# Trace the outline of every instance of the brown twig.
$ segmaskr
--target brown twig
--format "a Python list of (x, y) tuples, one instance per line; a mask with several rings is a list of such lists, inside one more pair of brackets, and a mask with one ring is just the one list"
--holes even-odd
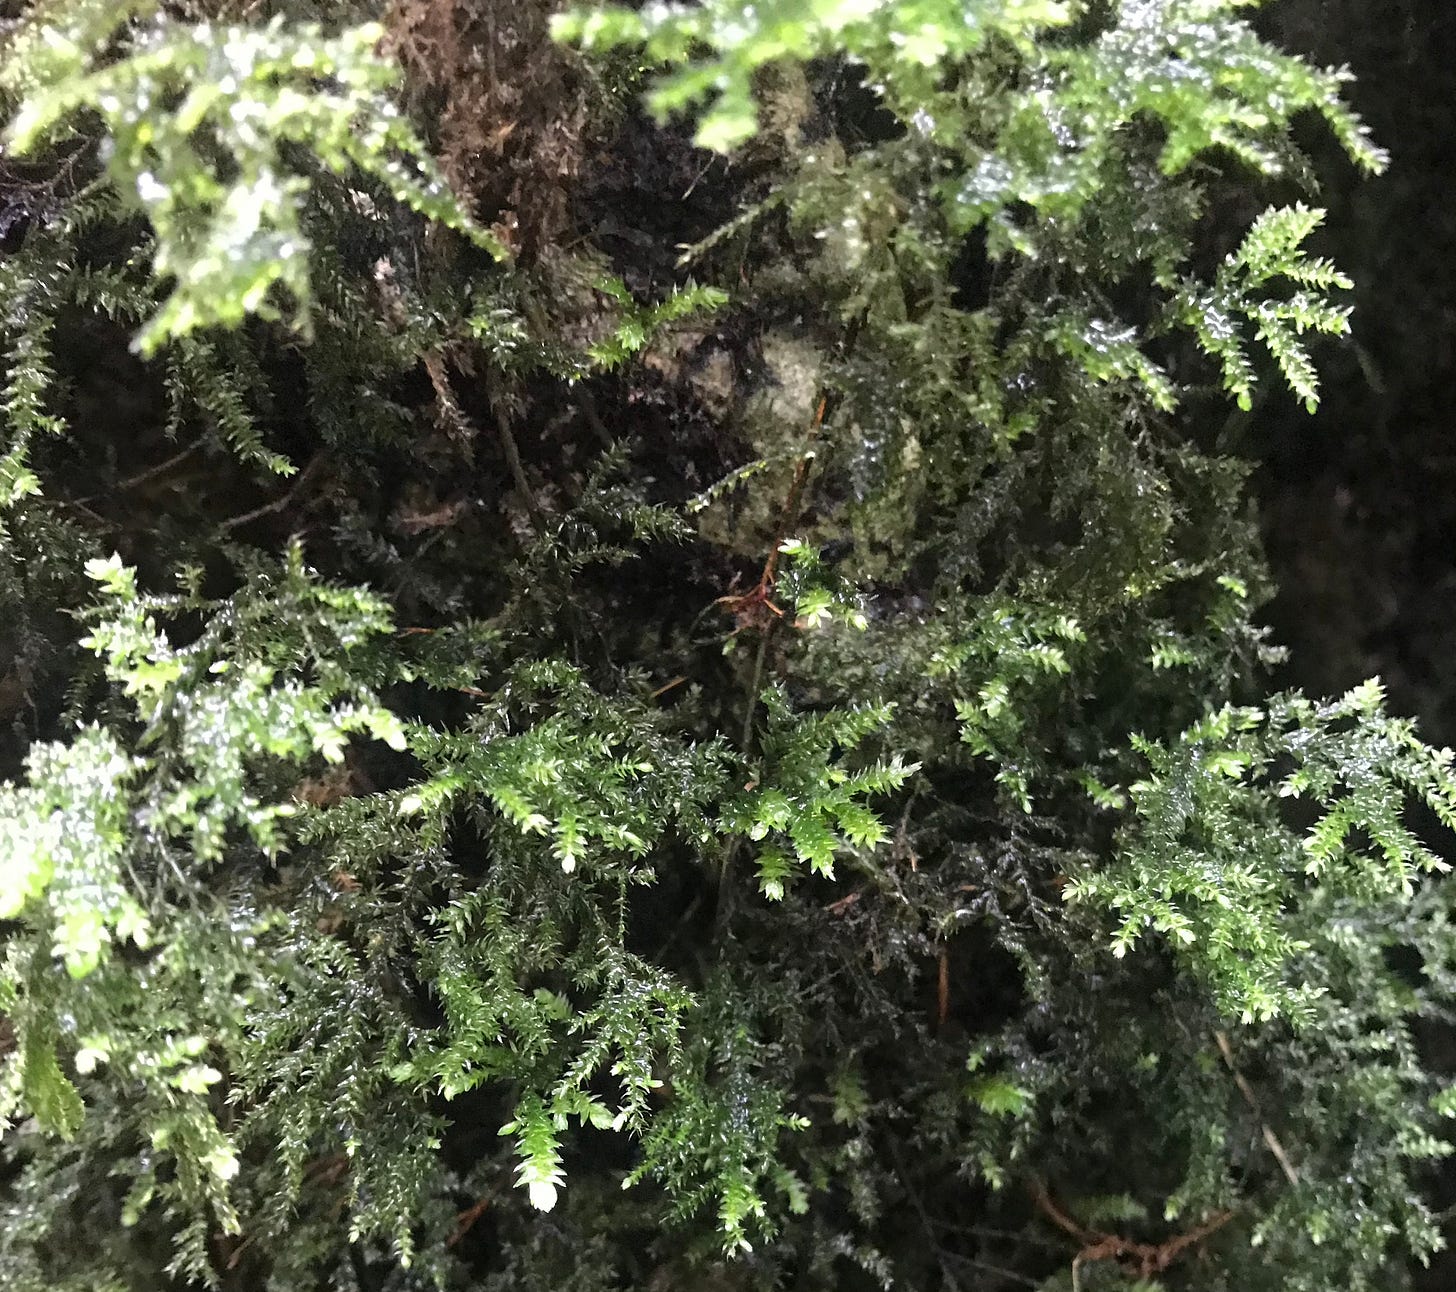
[(748, 754), (753, 732), (753, 725), (760, 699), (760, 691), (771, 633), (765, 632), (760, 639), (749, 681), (748, 691), (745, 706), (744, 719), (739, 748), (744, 754)]
[(921, 1223), (926, 1241), (930, 1246), (941, 1269), (945, 1286), (955, 1292), (959, 1285), (949, 1267), (948, 1254), (939, 1242), (933, 1222), (918, 1192), (914, 1189), (911, 1180), (893, 1140), (889, 1140), (886, 1146), (895, 1174)]
[(504, 398), (498, 397), (492, 381), (491, 401), (495, 419), (497, 434), (513, 480), (526, 508), (534, 530), (539, 534), (543, 532), (545, 523), (543, 514), (526, 476)]
[(336, 1183), (349, 1168), (350, 1162), (347, 1155), (340, 1153), (316, 1159), (306, 1165), (304, 1172), (305, 1179), (322, 1180), (330, 1184)]
[(762, 626), (774, 620), (766, 618), (768, 614), (781, 619), (785, 613), (772, 600), (781, 548), (798, 515), (813, 458), (812, 447), (823, 425), (828, 409), (829, 397), (827, 393), (820, 396), (807, 436), (804, 449), (796, 465), (792, 482), (781, 513), (779, 523), (758, 582), (747, 593), (726, 595), (717, 599), (714, 604), (721, 605), (739, 621), (739, 628)]
[(320, 451), (314, 455), (299, 473), (291, 488), (277, 500), (260, 506), (240, 515), (232, 517), (222, 522), (219, 527), (224, 534), (264, 516), (280, 512), (292, 505), (321, 472), (327, 460), (324, 452)]
[(914, 796), (913, 792), (905, 805), (892, 845), (891, 856), (896, 860), (908, 860), (912, 873), (918, 873), (918, 855), (910, 844), (909, 839), (908, 828)]
[(655, 962), (660, 962), (667, 951), (673, 947), (690, 926), (693, 919), (703, 904), (704, 894), (700, 890), (691, 900), (678, 918), (672, 930), (656, 951), (653, 958)]
[(242, 1237), (233, 1248), (226, 1261), (226, 1269), (230, 1271), (236, 1269), (246, 1251), (255, 1240), (252, 1236)]
[[(159, 463), (119, 482), (110, 489), (112, 493), (130, 490), (162, 474), (190, 457), (204, 447), (204, 441), (198, 440)], [(94, 494), (72, 501), (72, 505), (83, 505), (98, 500), (103, 495)]]
[(822, 428), (828, 408), (828, 394), (823, 394), (820, 398), (806, 438), (805, 448), (799, 459), (781, 517), (779, 529), (769, 553), (761, 581), (770, 585), (774, 583), (781, 546), (788, 536), (789, 527), (794, 524), (801, 505), (813, 458), (812, 447)]
[(453, 1247), (459, 1244), (476, 1222), (490, 1206), (494, 1199), (494, 1193), (483, 1198), (458, 1215), (456, 1229), (447, 1242), (447, 1246)]
[(436, 402), (437, 416), (462, 446), (476, 438), (476, 430), (455, 395), (447, 370), (443, 353), (437, 350), (423, 355), (421, 361), (430, 380)]
[(1108, 1260), (1135, 1264), (1140, 1278), (1147, 1280), (1164, 1271), (1191, 1247), (1203, 1241), (1233, 1219), (1234, 1211), (1222, 1210), (1194, 1229), (1175, 1235), (1157, 1244), (1139, 1242), (1115, 1234), (1087, 1229), (1071, 1218), (1057, 1206), (1044, 1184), (1035, 1182), (1032, 1189), (1035, 1205), (1049, 1219), (1080, 1245), (1072, 1264), (1073, 1288), (1080, 1289), (1080, 1270), (1083, 1265)]
[[(488, 381), (488, 391), (498, 439), (516, 490), (520, 494), (534, 530), (539, 534), (544, 530), (544, 516), (526, 475), (504, 397), (494, 379)], [(442, 419), (454, 432), (458, 442), (464, 448), (476, 437), (476, 428), (455, 396), (443, 358), (439, 353), (425, 356), (423, 361), (432, 384)]]
[(937, 990), (937, 1027), (943, 1028), (948, 1021), (950, 1014), (950, 975), (948, 951), (942, 948), (939, 956)]
[(1265, 1120), (1257, 1097), (1250, 1084), (1237, 1066), (1229, 1039), (1223, 1031), (1215, 1030), (1213, 1034), (1222, 1056), (1242, 1096), (1259, 1122), (1263, 1141), (1278, 1164), (1288, 1183), (1293, 1187), (1299, 1184), (1298, 1172), (1274, 1131)]
[[(745, 756), (749, 754), (754, 728), (754, 721), (760, 699), (760, 688), (771, 635), (771, 628), (760, 637), (748, 684), (739, 748)], [(714, 922), (715, 932), (720, 932), (726, 928), (732, 905), (732, 867), (742, 843), (743, 835), (733, 834), (726, 839), (718, 870)], [(750, 783), (748, 789), (757, 784), (756, 780)]]
[(47, 499), (41, 498), (41, 502), (49, 502), (52, 506), (74, 511), (105, 529), (109, 530), (118, 528), (117, 522), (111, 521), (101, 515), (83, 502), (65, 499)]
[(576, 390), (576, 405), (587, 424), (605, 448), (610, 449), (615, 447), (615, 441), (605, 425), (597, 409), (595, 401), (590, 391), (584, 386), (579, 385)]

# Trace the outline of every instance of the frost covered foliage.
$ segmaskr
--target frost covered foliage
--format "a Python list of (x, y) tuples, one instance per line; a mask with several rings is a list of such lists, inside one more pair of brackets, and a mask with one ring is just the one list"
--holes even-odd
[(1312, 247), (1322, 218), (1292, 124), (1310, 114), (1368, 171), (1384, 161), (1340, 98), (1343, 78), (1265, 45), (1240, 0), (738, 0), (565, 11), (531, 0), (344, 6), (48, 2), (5, 20), (0, 302), (5, 354), (0, 461), (0, 1283), (19, 1291), (699, 1288), (1389, 1291), (1442, 1240), (1420, 1188), (1455, 1103), (1417, 1041), (1450, 1015), (1456, 960), (1443, 858), (1456, 817), (1456, 771), (1366, 684), (1333, 701), (1265, 692), (1264, 578), (1238, 460), (1188, 434), (1181, 414), (1279, 383), (1313, 406), (1319, 335), (1346, 331), (1345, 278)]

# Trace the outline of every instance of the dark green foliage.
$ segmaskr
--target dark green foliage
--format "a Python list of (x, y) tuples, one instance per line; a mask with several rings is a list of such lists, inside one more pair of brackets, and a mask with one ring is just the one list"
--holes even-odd
[[(1323, 217), (1287, 192), (1304, 174), (1292, 121), (1310, 109), (1360, 167), (1383, 164), (1328, 73), (1264, 45), (1231, 0), (711, 2), (561, 15), (556, 33), (594, 50), (569, 81), (539, 5), (408, 3), (382, 16), (306, 6), (262, 22), (229, 6), (36, 6), (6, 30), (7, 202), (5, 423), (0, 472), (0, 705), (8, 781), (0, 790), (1, 1275), (7, 1287), (305, 1289), (725, 1287), (1388, 1290), (1441, 1240), (1419, 1186), (1455, 1100), (1424, 1067), (1414, 1028), (1449, 1016), (1456, 952), (1440, 853), (1456, 820), (1456, 773), (1365, 685), (1330, 703), (1264, 692), (1276, 651), (1254, 618), (1268, 592), (1238, 462), (1189, 433), (1184, 406), (1221, 392), (1252, 407), (1260, 345), (1299, 400), (1319, 398), (1309, 337), (1346, 331), (1345, 277), (1305, 248)], [(704, 105), (696, 150), (621, 96), (645, 83), (660, 113)], [(404, 49), (413, 122), (396, 105), (379, 39)], [(465, 137), (496, 150), (512, 189), (459, 156)], [(444, 141), (452, 196), (422, 141)], [(649, 188), (650, 209), (629, 206), (621, 175)]]

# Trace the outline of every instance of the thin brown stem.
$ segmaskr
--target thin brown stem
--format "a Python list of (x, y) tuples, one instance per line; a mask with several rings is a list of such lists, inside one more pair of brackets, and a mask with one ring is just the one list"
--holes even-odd
[(1223, 1031), (1215, 1030), (1213, 1034), (1217, 1045), (1239, 1091), (1260, 1124), (1261, 1137), (1290, 1185), (1296, 1187), (1299, 1183), (1299, 1175), (1297, 1170), (1276, 1134), (1266, 1121), (1253, 1088), (1237, 1066), (1229, 1039)]
[(1130, 1263), (1144, 1280), (1149, 1279), (1165, 1270), (1190, 1248), (1205, 1240), (1229, 1222), (1236, 1213), (1227, 1210), (1216, 1213), (1201, 1225), (1156, 1244), (1140, 1242), (1110, 1233), (1089, 1230), (1072, 1219), (1055, 1202), (1045, 1186), (1037, 1181), (1033, 1186), (1033, 1201), (1041, 1212), (1080, 1245), (1072, 1263), (1073, 1286), (1080, 1286), (1080, 1270), (1083, 1265), (1108, 1260)]
[(325, 454), (321, 451), (309, 461), (298, 475), (292, 487), (278, 499), (221, 522), (219, 528), (221, 532), (227, 533), (263, 516), (283, 511), (293, 504), (316, 479), (321, 472), (326, 462)]
[(533, 529), (539, 535), (545, 530), (545, 519), (526, 475), (513, 429), (506, 399), (493, 374), (488, 383), (488, 391), (499, 442), (514, 484), (529, 515)]
[(951, 999), (950, 994), (950, 975), (948, 951), (943, 948), (939, 954), (937, 985), (937, 1028), (943, 1028), (949, 1020)]
[[(114, 485), (110, 492), (120, 492), (129, 490), (141, 485), (173, 468), (200, 450), (204, 446), (201, 440), (195, 442), (161, 462)], [(80, 505), (97, 500), (102, 495), (94, 494), (73, 501), (71, 505)]]

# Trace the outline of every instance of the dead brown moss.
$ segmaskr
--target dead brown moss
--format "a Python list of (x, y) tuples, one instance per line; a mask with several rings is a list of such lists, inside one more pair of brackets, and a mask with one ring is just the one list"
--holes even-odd
[(528, 261), (571, 229), (570, 198), (588, 149), (593, 94), (590, 79), (576, 56), (553, 42), (548, 28), (554, 0), (393, 0), (387, 13), (388, 43), (405, 70), (411, 97), (426, 119), (436, 122), (438, 153), (447, 177), (478, 219), (489, 224)]

